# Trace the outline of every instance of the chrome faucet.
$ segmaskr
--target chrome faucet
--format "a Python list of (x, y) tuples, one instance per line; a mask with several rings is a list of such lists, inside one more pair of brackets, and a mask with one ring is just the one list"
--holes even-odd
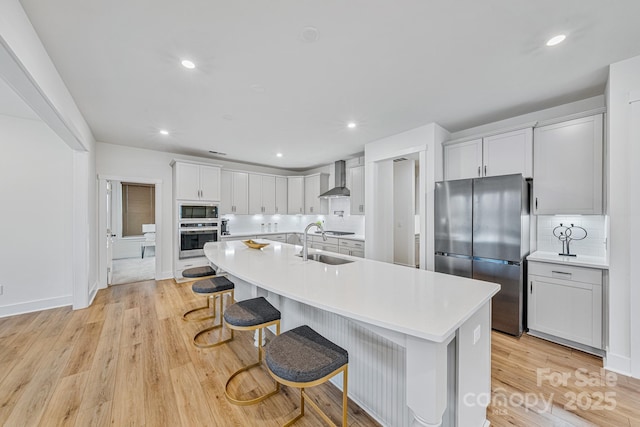
[(308, 225), (307, 225), (304, 231), (303, 242), (302, 257), (303, 261), (307, 261), (308, 259), (308, 232), (311, 228), (315, 226), (316, 227), (321, 231), (324, 242), (325, 240), (326, 242), (327, 238), (321, 223), (315, 223), (315, 222)]

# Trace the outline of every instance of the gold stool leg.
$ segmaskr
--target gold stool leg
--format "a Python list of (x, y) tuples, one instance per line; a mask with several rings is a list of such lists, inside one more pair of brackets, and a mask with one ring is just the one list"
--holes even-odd
[(305, 407), (304, 388), (300, 388), (300, 413), (294, 418), (289, 421), (282, 426), (284, 427), (288, 427), (294, 424), (295, 423), (304, 416), (305, 411)]
[[(219, 296), (220, 304), (220, 323), (210, 327), (204, 329), (199, 332), (194, 336), (193, 341), (194, 345), (199, 348), (210, 348), (218, 346), (231, 341), (234, 337), (234, 332), (231, 328), (231, 334), (229, 338), (212, 343), (208, 343), (204, 344), (197, 342), (198, 337), (206, 333), (222, 327), (223, 325), (223, 321), (224, 309), (223, 304), (224, 294), (229, 292), (223, 292), (218, 295), (213, 295), (214, 299), (214, 303), (213, 304), (215, 313), (215, 297)], [(233, 301), (233, 289), (230, 293)]]
[[(214, 300), (215, 294), (207, 296), (207, 305), (205, 306), (196, 308), (188, 311), (183, 314), (183, 320), (188, 321), (202, 321), (211, 319), (215, 319), (216, 315), (215, 302)], [(189, 320), (188, 316), (199, 311), (205, 310), (209, 310), (213, 308), (213, 313), (211, 316), (207, 316), (190, 319)]]
[[(262, 395), (252, 399), (244, 400), (238, 399), (232, 396), (231, 395), (228, 390), (229, 385), (234, 378), (241, 373), (260, 366), (262, 365), (263, 355), (262, 337), (264, 326), (259, 328), (258, 329), (259, 340), (258, 343), (258, 361), (250, 365), (244, 367), (235, 372), (230, 376), (225, 385), (225, 397), (233, 404), (241, 406), (246, 406), (258, 403), (278, 393), (280, 389), (280, 384), (274, 380), (276, 386), (272, 390)], [(276, 324), (276, 332), (278, 336), (280, 333), (280, 324), (279, 320)]]

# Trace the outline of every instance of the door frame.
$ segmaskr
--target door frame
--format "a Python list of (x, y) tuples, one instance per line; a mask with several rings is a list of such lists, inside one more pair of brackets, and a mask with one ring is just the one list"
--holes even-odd
[(99, 260), (98, 283), (98, 289), (105, 289), (107, 286), (107, 274), (106, 227), (107, 222), (106, 215), (106, 181), (113, 181), (128, 182), (153, 185), (155, 186), (155, 213), (156, 235), (156, 248), (155, 275), (156, 279), (161, 278), (163, 269), (161, 252), (157, 248), (163, 248), (162, 215), (162, 204), (163, 184), (161, 179), (108, 175), (98, 174), (99, 183), (98, 196), (98, 254)]

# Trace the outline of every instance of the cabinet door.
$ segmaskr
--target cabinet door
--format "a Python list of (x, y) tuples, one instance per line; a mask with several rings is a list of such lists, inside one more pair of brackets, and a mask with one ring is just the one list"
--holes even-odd
[(288, 206), (287, 210), (288, 214), (304, 214), (304, 177), (287, 177), (288, 183), (288, 200), (287, 202)]
[(287, 178), (283, 177), (275, 177), (275, 214), (287, 214), (287, 197), (288, 189)]
[(516, 174), (520, 173), (526, 178), (531, 178), (533, 175), (533, 132), (531, 128), (524, 129), (484, 138), (483, 141), (483, 164), (482, 176), (492, 176)]
[(529, 293), (528, 304), (528, 325), (529, 329), (597, 348), (602, 348), (602, 294), (600, 285), (530, 275), (528, 289)]
[(232, 205), (232, 188), (233, 172), (223, 170), (221, 173), (221, 189), (220, 212), (221, 215), (233, 213)]
[(233, 207), (233, 213), (238, 214), (249, 214), (249, 178), (247, 173), (239, 172), (233, 172), (233, 189), (232, 193)]
[(318, 190), (320, 183), (320, 175), (315, 175), (313, 176), (305, 177), (304, 180), (305, 214), (319, 214), (319, 201), (318, 196), (319, 194)]
[(276, 182), (274, 176), (262, 176), (262, 199), (263, 213), (271, 215), (276, 213)]
[(249, 174), (248, 182), (249, 206), (249, 214), (263, 214), (262, 191), (262, 175)]
[(350, 186), (349, 188), (351, 193), (350, 200), (350, 215), (365, 215), (364, 194), (364, 166), (357, 166), (359, 167), (354, 167), (349, 170), (350, 180)]
[(470, 141), (448, 145), (444, 147), (444, 170), (445, 180), (453, 180), (480, 177), (482, 170), (482, 138)]
[(199, 171), (199, 166), (197, 165), (186, 163), (175, 163), (176, 183), (176, 198), (184, 200), (200, 200), (200, 189), (199, 182), (200, 178)]
[(602, 214), (602, 177), (603, 131), (602, 114), (541, 127), (534, 129), (534, 214)]
[(220, 201), (221, 197), (220, 180), (220, 168), (216, 167), (200, 166), (200, 188), (201, 200), (212, 201)]

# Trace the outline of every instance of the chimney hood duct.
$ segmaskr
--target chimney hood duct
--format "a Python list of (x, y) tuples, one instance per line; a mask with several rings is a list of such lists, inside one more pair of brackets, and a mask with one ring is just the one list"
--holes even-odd
[(335, 169), (334, 173), (335, 177), (335, 187), (324, 193), (319, 196), (319, 198), (331, 198), (346, 197), (350, 197), (350, 190), (346, 186), (346, 164), (345, 160), (335, 161)]

